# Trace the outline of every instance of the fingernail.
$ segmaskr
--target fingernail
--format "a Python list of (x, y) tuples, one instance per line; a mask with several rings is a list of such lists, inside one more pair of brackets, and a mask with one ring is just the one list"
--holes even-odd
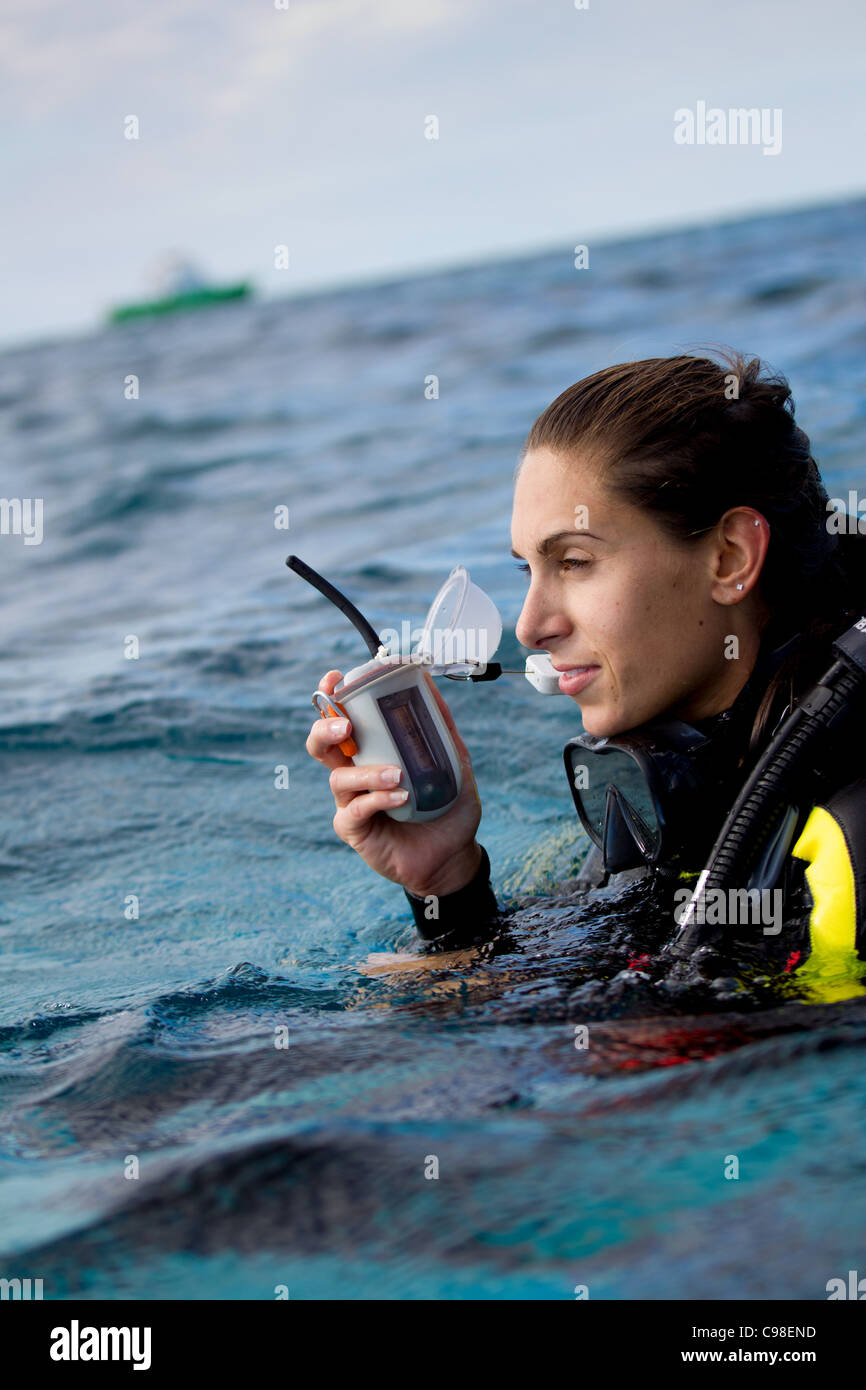
[(406, 801), (408, 794), (408, 790), (401, 790), (389, 793), (388, 799), (391, 804), (398, 804)]
[(383, 770), (380, 775), (381, 782), (385, 785), (395, 785), (401, 780), (402, 770), (398, 767), (390, 767)]
[(348, 719), (335, 719), (330, 721), (330, 732), (336, 736), (344, 736), (348, 731)]

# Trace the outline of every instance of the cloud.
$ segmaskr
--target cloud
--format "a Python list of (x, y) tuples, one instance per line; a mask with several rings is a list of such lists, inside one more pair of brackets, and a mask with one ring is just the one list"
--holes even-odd
[(403, 40), (469, 19), (459, 0), (290, 0), (285, 11), (271, 3), (253, 7), (230, 0), (161, 0), (151, 5), (132, 0), (97, 0), (88, 7), (59, 7), (50, 0), (7, 0), (0, 23), (0, 77), (10, 118), (40, 119), (93, 102), (99, 94), (127, 90), (134, 111), (136, 90), (151, 90), (162, 75), (171, 81), (176, 102), (180, 94), (203, 110), (230, 112), (253, 107), (261, 101), (263, 85), (304, 78), (318, 59), (327, 58), (328, 45), (351, 45), (361, 62), (387, 39)]

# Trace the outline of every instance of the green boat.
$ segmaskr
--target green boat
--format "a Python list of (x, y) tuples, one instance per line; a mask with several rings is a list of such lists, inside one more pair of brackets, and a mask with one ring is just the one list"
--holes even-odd
[(109, 321), (115, 323), (137, 318), (162, 315), (189, 310), (199, 309), (220, 303), (248, 298), (253, 291), (250, 282), (241, 282), (232, 285), (216, 286), (204, 286), (165, 297), (117, 306), (109, 312)]

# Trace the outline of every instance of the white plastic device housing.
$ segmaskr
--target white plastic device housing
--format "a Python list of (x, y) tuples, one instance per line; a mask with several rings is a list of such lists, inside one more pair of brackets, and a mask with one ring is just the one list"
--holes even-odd
[[(404, 774), (396, 789), (406, 789), (410, 794), (404, 804), (386, 810), (386, 814), (397, 821), (423, 821), (436, 819), (447, 812), (460, 795), (462, 780), (460, 757), (424, 676), (431, 663), (413, 656), (405, 657), (384, 653), (349, 671), (334, 691), (334, 697), (346, 711), (352, 725), (351, 733), (360, 751), (351, 759), (356, 766), (387, 764), (400, 766)], [(420, 810), (411, 771), (377, 703), (380, 697), (412, 687), (416, 689), (427, 711), (450, 764), (455, 787), (454, 795), (445, 803), (431, 810)]]

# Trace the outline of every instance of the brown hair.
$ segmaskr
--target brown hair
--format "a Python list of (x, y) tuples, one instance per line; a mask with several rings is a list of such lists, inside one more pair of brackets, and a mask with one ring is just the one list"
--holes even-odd
[(563, 391), (535, 421), (519, 458), (540, 447), (565, 455), (582, 446), (600, 461), (605, 484), (625, 501), (650, 513), (675, 541), (683, 543), (708, 533), (733, 506), (750, 506), (762, 514), (770, 525), (770, 543), (759, 580), (759, 593), (771, 611), (770, 625), (777, 643), (799, 631), (805, 637), (771, 679), (756, 714), (749, 747), (755, 751), (773, 717), (830, 665), (830, 641), (848, 625), (866, 591), (866, 543), (847, 533), (841, 538), (828, 528), (828, 498), (805, 433), (796, 425), (790, 387), (784, 375), (768, 372), (761, 360), (718, 348), (721, 364), (702, 356), (682, 355), (617, 364), (592, 374)]

